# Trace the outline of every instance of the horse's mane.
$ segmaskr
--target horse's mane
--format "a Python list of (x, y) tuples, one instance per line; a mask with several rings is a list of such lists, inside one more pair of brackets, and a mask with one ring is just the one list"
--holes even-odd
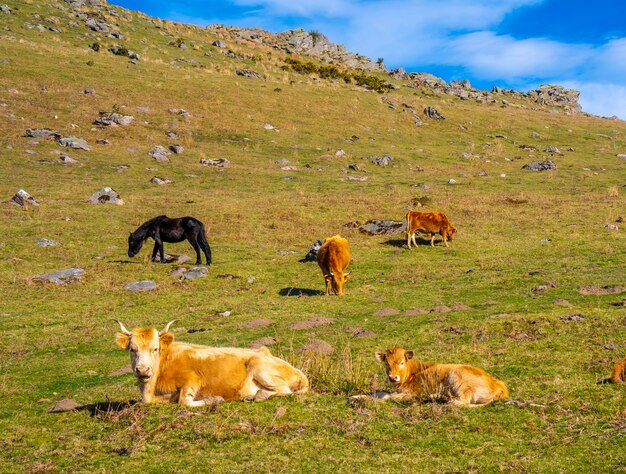
[(144, 239), (147, 233), (157, 220), (168, 219), (166, 215), (160, 215), (149, 220), (139, 226), (132, 234), (133, 238)]

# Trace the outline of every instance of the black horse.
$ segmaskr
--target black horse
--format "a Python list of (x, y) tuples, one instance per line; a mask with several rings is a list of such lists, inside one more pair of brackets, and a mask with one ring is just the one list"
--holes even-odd
[(152, 255), (152, 261), (160, 252), (160, 262), (165, 264), (163, 242), (176, 243), (187, 239), (195, 250), (197, 258), (196, 265), (201, 265), (202, 262), (200, 250), (204, 252), (208, 265), (212, 264), (211, 250), (205, 235), (205, 229), (203, 223), (192, 217), (169, 218), (163, 214), (144, 223), (131, 233), (128, 239), (129, 246), (128, 251), (128, 256), (133, 257), (138, 253), (146, 239), (150, 237), (154, 239), (155, 243)]

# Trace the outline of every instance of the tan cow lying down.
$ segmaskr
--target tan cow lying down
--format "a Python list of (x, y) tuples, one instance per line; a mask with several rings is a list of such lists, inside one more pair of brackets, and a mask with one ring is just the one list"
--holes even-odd
[(174, 341), (174, 336), (168, 331), (172, 321), (160, 332), (155, 328), (138, 328), (128, 331), (121, 322), (116, 320), (122, 332), (116, 334), (116, 343), (121, 349), (130, 351), (131, 367), (137, 379), (143, 402), (176, 402), (186, 406), (201, 406), (207, 403), (206, 399), (221, 397), (226, 401), (241, 400), (263, 400), (273, 396), (285, 396), (294, 393), (306, 393), (309, 385), (306, 375), (285, 361), (272, 355), (267, 348), (251, 349), (210, 347)]
[(406, 351), (400, 348), (391, 348), (384, 352), (376, 352), (376, 358), (385, 363), (387, 376), (397, 386), (397, 391), (384, 398), (407, 399), (420, 399), (443, 400), (459, 406), (477, 406), (486, 404), (496, 399), (509, 397), (508, 389), (503, 382), (492, 377), (480, 369), (469, 365), (453, 364), (439, 364), (427, 363), (415, 360), (413, 351)]
[(612, 372), (611, 378), (610, 378), (613, 383), (618, 384), (622, 383), (626, 383), (626, 356), (623, 360), (616, 364)]
[(411, 240), (416, 246), (415, 233), (419, 232), (431, 238), (431, 246), (434, 246), (434, 239), (437, 234), (442, 236), (444, 245), (448, 247), (447, 240), (452, 241), (457, 229), (452, 226), (446, 216), (440, 212), (426, 212), (410, 210), (406, 213), (407, 226), (406, 230), (407, 234), (407, 245), (411, 250)]
[(344, 295), (343, 285), (349, 278), (349, 273), (344, 273), (350, 261), (350, 248), (347, 240), (338, 235), (336, 235), (325, 240), (317, 255), (317, 260), (323, 274), (325, 281), (325, 289), (327, 296), (330, 292), (331, 287), (334, 295)]

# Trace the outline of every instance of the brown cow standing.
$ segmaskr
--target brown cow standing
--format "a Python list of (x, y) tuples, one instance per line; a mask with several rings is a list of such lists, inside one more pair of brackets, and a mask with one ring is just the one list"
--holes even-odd
[(331, 287), (334, 295), (344, 295), (343, 288), (344, 284), (349, 278), (349, 274), (344, 272), (350, 261), (350, 250), (348, 240), (338, 235), (336, 235), (327, 239), (319, 250), (317, 256), (318, 265), (320, 266), (325, 280), (325, 289), (327, 296), (330, 292)]
[(457, 229), (452, 226), (447, 218), (443, 213), (436, 211), (428, 212), (409, 210), (406, 215), (407, 225), (407, 245), (411, 250), (411, 240), (416, 246), (415, 233), (419, 232), (431, 237), (431, 246), (434, 246), (434, 239), (437, 234), (442, 236), (444, 245), (448, 247), (447, 240), (452, 241)]
[(616, 364), (612, 372), (610, 380), (615, 384), (626, 383), (626, 357), (623, 360)]
[(425, 399), (444, 400), (456, 405), (472, 407), (487, 404), (496, 399), (508, 397), (509, 393), (505, 384), (501, 381), (494, 378), (479, 368), (467, 365), (455, 364), (438, 364), (421, 362), (415, 359), (413, 351), (406, 351), (401, 348), (391, 348), (384, 352), (376, 352), (376, 358), (385, 364), (386, 372), (390, 381), (396, 385), (398, 391), (384, 398), (407, 399)]
[(121, 322), (116, 320), (122, 331), (116, 334), (116, 343), (121, 349), (130, 351), (131, 365), (144, 403), (172, 402), (187, 406), (202, 406), (220, 398), (226, 401), (241, 400), (262, 400), (275, 396), (283, 396), (308, 392), (309, 382), (305, 375), (285, 361), (272, 355), (266, 347), (251, 349), (224, 347), (210, 347), (175, 341), (169, 330), (172, 320), (161, 332), (152, 327), (127, 330)]

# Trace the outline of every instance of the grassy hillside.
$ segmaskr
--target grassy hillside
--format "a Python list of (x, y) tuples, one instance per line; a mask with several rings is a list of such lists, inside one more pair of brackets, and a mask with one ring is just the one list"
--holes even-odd
[[(400, 88), (381, 95), (352, 83), (296, 73), (286, 66), (284, 52), (198, 28), (156, 20), (109, 5), (73, 7), (65, 1), (6, 1), (12, 12), (0, 14), (0, 198), (4, 203), (22, 187), (41, 203), (33, 209), (1, 203), (0, 445), (3, 472), (375, 472), (619, 472), (626, 469), (626, 399), (624, 386), (597, 384), (626, 353), (626, 294), (584, 295), (580, 287), (626, 286), (625, 187), (626, 123), (562, 111), (495, 94), (496, 103), (477, 103), (392, 81)], [(114, 375), (129, 357), (115, 347), (113, 317), (129, 326), (162, 325), (176, 318), (175, 337), (198, 344), (247, 346), (262, 337), (274, 337), (273, 350), (307, 372), (314, 391), (297, 397), (190, 410), (175, 407), (129, 404), (139, 396), (131, 374)], [(514, 403), (499, 402), (473, 410), (434, 404), (349, 401), (349, 395), (390, 388), (373, 352), (396, 344), (413, 349), (422, 360), (476, 364), (508, 384)], [(158, 214), (195, 216), (206, 224), (214, 259), (208, 277), (182, 282), (168, 274), (178, 265), (150, 263), (151, 240), (133, 260), (126, 256), (128, 232)], [(373, 237), (343, 225), (373, 219), (401, 220), (419, 197), (430, 210), (443, 210), (459, 231), (449, 248), (424, 244), (409, 252), (403, 234)], [(320, 296), (325, 284), (316, 263), (299, 263), (315, 240), (336, 234), (349, 238), (352, 247), (351, 278), (343, 298)], [(88, 140), (91, 151), (65, 149), (53, 141), (25, 137), (25, 129), (44, 127)], [(32, 276), (72, 267), (86, 269), (82, 281), (65, 286), (34, 283)], [(97, 127), (92, 123), (99, 113), (114, 110), (135, 117), (129, 126)], [(88, 204), (89, 196), (106, 185), (121, 193), (123, 206)], [(76, 12), (103, 19), (123, 40), (89, 30)], [(147, 154), (154, 145), (182, 144), (184, 152), (159, 163)], [(45, 410), (60, 399), (73, 399), (86, 409), (51, 415)], [(156, 291), (131, 294), (123, 285), (148, 278), (159, 284)], [(332, 356), (301, 351), (310, 340), (324, 340), (334, 348)], [(556, 171), (534, 172), (521, 169), (525, 163), (548, 159), (557, 163)], [(406, 311), (457, 305), (470, 309), (410, 316)], [(331, 323), (302, 330), (291, 325), (322, 315)], [(165, 244), (166, 253), (194, 255), (189, 244)], [(200, 164), (202, 159), (227, 158), (232, 166), (222, 169)], [(117, 44), (140, 55), (137, 61), (107, 51)], [(447, 119), (430, 120), (421, 113), (426, 106), (436, 107)], [(392, 154), (390, 166), (376, 167), (369, 157)], [(261, 79), (238, 76), (236, 69), (250, 69), (265, 76)], [(174, 183), (161, 186), (150, 183), (152, 176), (169, 177)], [(60, 243), (52, 248), (35, 245), (43, 237)], [(81, 163), (62, 164), (61, 151)], [(414, 107), (423, 124), (416, 127), (414, 114), (402, 103)], [(281, 170), (283, 157), (296, 169)], [(260, 318), (272, 322), (264, 328), (254, 322)], [(221, 38), (228, 48), (210, 46)], [(555, 145), (562, 153), (543, 151)], [(563, 298), (572, 306), (553, 304)]]

